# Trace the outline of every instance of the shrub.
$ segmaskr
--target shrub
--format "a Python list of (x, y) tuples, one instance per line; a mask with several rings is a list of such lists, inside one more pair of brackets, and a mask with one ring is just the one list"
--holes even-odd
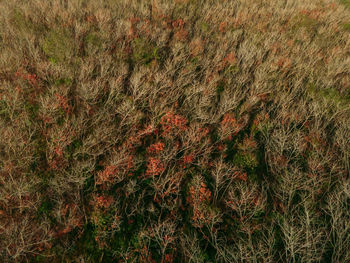
[(312, 0), (307, 1), (201, 0), (122, 0), (114, 1), (70, 0), (31, 1), (13, 0), (0, 3), (0, 262), (157, 262), (164, 263), (187, 262), (350, 262), (349, 226), (350, 94), (349, 60), (350, 48), (348, 28), (350, 13), (346, 1), (335, 2)]

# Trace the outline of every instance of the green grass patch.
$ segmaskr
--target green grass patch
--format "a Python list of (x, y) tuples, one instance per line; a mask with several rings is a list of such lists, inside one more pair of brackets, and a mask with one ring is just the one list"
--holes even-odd
[(350, 8), (350, 0), (340, 0), (339, 2), (345, 6), (346, 8)]
[(38, 210), (38, 214), (42, 216), (42, 215), (49, 216), (54, 206), (53, 202), (50, 200), (46, 198), (41, 202), (40, 208), (39, 206)]
[(9, 107), (5, 100), (0, 100), (0, 118), (1, 118), (6, 121), (9, 121), (10, 119)]
[(315, 29), (316, 31), (319, 24), (319, 23), (317, 20), (310, 17), (306, 15), (302, 14), (299, 14), (292, 18), (290, 23), (291, 25), (289, 29), (289, 35), (291, 36), (299, 31), (304, 28), (305, 30), (306, 28), (308, 32), (315, 32)]
[(103, 51), (102, 50), (103, 44), (104, 43), (104, 39), (100, 37), (97, 33), (89, 33), (84, 37), (85, 51), (86, 54), (92, 54)]
[(200, 28), (203, 33), (207, 33), (210, 29), (210, 27), (208, 23), (203, 22), (200, 24)]
[(255, 154), (253, 153), (248, 152), (246, 153), (237, 153), (233, 158), (233, 163), (238, 166), (244, 168), (248, 170), (254, 170), (259, 165), (258, 160)]
[(147, 40), (143, 38), (137, 38), (132, 41), (132, 50), (133, 48), (132, 58), (135, 63), (145, 64), (147, 65), (154, 60), (161, 62), (165, 62), (164, 61), (166, 57), (166, 49), (164, 48), (159, 47), (153, 42)]
[(29, 115), (31, 119), (35, 119), (37, 117), (39, 109), (39, 105), (36, 103), (25, 102), (24, 107), (27, 112)]
[(350, 31), (350, 23), (347, 23), (343, 24), (343, 29), (346, 31)]
[(225, 89), (225, 83), (222, 81), (220, 81), (217, 86), (216, 90), (218, 95), (220, 95)]
[(66, 30), (53, 30), (49, 32), (46, 36), (42, 47), (43, 51), (50, 61), (55, 64), (62, 62), (68, 62), (74, 54), (75, 50), (75, 45), (72, 34)]
[(15, 8), (10, 16), (10, 20), (11, 22), (17, 30), (21, 31), (21, 33), (41, 34), (45, 31), (45, 27), (44, 24), (40, 24), (32, 22), (29, 18), (28, 19), (20, 9), (16, 8), (16, 10)]
[(67, 86), (71, 86), (73, 83), (73, 79), (69, 78), (61, 78), (57, 80), (56, 79), (55, 84), (56, 86), (60, 86), (62, 85)]
[(332, 87), (324, 87), (320, 88), (310, 82), (307, 87), (308, 92), (311, 97), (317, 100), (322, 100), (327, 104), (333, 106), (341, 107), (345, 107), (349, 105), (350, 103), (350, 94), (349, 90), (346, 94), (341, 94), (336, 88)]

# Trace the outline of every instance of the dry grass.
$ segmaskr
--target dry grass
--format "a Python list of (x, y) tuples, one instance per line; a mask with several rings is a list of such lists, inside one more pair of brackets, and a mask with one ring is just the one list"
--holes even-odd
[(257, 0), (117, 0), (50, 0), (0, 1), (0, 262), (301, 262), (350, 262), (350, 44), (350, 1)]

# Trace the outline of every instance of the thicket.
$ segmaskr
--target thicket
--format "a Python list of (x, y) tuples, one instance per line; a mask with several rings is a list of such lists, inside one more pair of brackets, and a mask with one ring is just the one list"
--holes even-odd
[(0, 5), (0, 262), (302, 262), (350, 262), (350, 25), (350, 1), (258, 0), (46, 0), (1, 0)]

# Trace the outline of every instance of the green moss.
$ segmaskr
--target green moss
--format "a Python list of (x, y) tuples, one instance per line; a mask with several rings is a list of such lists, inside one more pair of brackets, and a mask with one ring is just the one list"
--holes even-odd
[(45, 38), (42, 48), (45, 54), (52, 63), (55, 64), (61, 62), (66, 62), (74, 55), (75, 47), (72, 34), (71, 34), (66, 30), (53, 30), (48, 33)]

